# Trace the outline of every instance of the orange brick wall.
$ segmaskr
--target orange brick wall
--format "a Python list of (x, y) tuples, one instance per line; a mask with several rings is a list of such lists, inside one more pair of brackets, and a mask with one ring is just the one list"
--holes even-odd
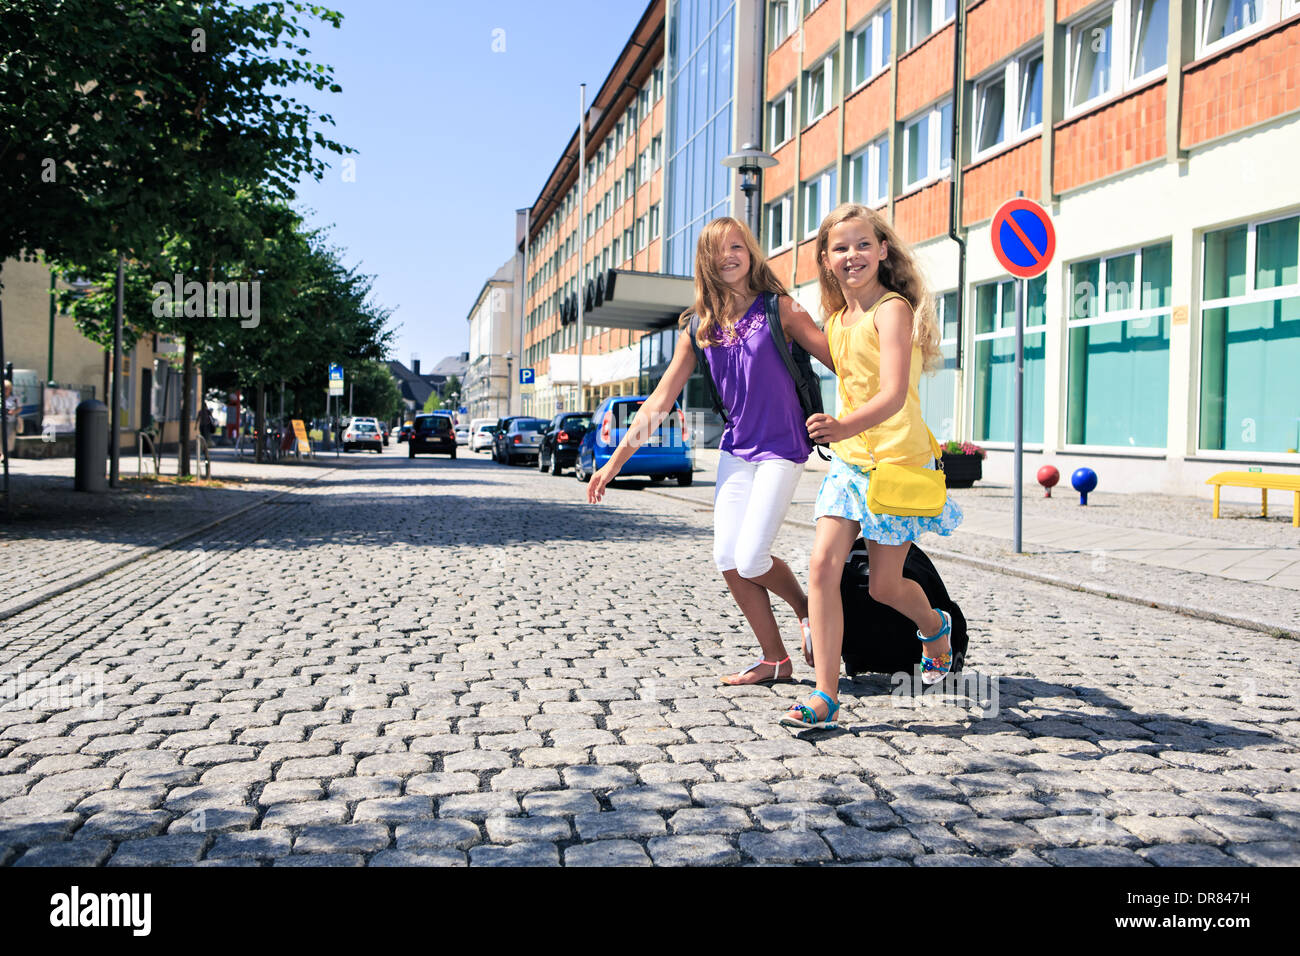
[(890, 119), (889, 110), (889, 72), (885, 71), (864, 87), (849, 97), (845, 104), (845, 119), (844, 142), (845, 153), (850, 154), (888, 129)]
[(903, 118), (951, 92), (953, 71), (954, 26), (950, 24), (938, 33), (930, 37), (898, 62), (898, 117)]
[(969, 226), (990, 218), (1002, 202), (1014, 197), (1016, 190), (1023, 190), (1026, 196), (1037, 196), (1041, 189), (1042, 139), (1040, 135), (997, 155), (966, 168), (963, 173), (962, 210), (963, 224)]
[(772, 52), (767, 59), (765, 84), (766, 88), (765, 99), (770, 101), (796, 81), (799, 69), (798, 32), (785, 39), (781, 46)]
[(791, 268), (794, 254), (790, 251), (786, 251), (774, 256), (768, 260), (769, 264), (777, 278), (784, 284), (789, 284)]
[(804, 63), (809, 65), (836, 45), (840, 37), (841, 0), (830, 0), (823, 4), (804, 20), (802, 25), (803, 35)]
[(765, 170), (762, 184), (764, 203), (783, 194), (794, 187), (796, 178), (795, 173), (796, 140), (792, 139), (773, 154), (779, 164)]
[(800, 285), (806, 282), (818, 280), (818, 267), (816, 257), (816, 240), (814, 236), (797, 247), (797, 269), (795, 285)]
[(1058, 124), (1055, 133), (1053, 189), (1059, 193), (1158, 159), (1166, 155), (1165, 122), (1166, 84), (1163, 80), (1076, 119)]
[(882, 6), (880, 0), (848, 0), (848, 4), (846, 24), (850, 31), (860, 25), (867, 15), (874, 12)]
[(948, 229), (950, 183), (946, 180), (942, 180), (896, 201), (894, 208), (893, 224), (904, 240), (910, 243), (918, 243), (946, 234)]
[(800, 180), (804, 179), (826, 168), (838, 158), (837, 146), (838, 108), (830, 111), (814, 124), (803, 132), (800, 159)]
[(1278, 116), (1300, 109), (1300, 19), (1288, 25), (1228, 51), (1224, 55), (1186, 69), (1184, 79), (1183, 108), (1180, 126), (1180, 147), (1186, 148)]
[(968, 77), (975, 77), (1035, 39), (1041, 39), (1044, 25), (1043, 0), (986, 0), (968, 10), (966, 38), (966, 68)]
[[(1094, 5), (1099, 13), (1104, 6), (1097, 4), (1096, 0), (1057, 0), (1056, 18), (1058, 23), (1062, 23), (1071, 19), (1078, 13)], [(1172, 0), (1169, 5), (1171, 12), (1181, 4), (1176, 0)]]

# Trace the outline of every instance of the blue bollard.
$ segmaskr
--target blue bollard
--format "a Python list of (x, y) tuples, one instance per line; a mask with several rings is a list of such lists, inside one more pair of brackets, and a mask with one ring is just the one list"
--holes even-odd
[(1082, 467), (1075, 470), (1071, 477), (1071, 483), (1074, 489), (1080, 493), (1080, 505), (1087, 505), (1087, 495), (1097, 487), (1098, 477), (1092, 469), (1086, 467)]

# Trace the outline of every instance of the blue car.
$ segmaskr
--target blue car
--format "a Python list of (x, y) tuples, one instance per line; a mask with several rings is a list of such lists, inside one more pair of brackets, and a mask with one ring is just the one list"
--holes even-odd
[[(647, 476), (653, 479), (675, 478), (679, 486), (689, 486), (692, 481), (692, 464), (687, 443), (685, 416), (675, 402), (673, 409), (647, 443), (638, 448), (620, 471), (620, 477)], [(574, 473), (580, 482), (587, 482), (595, 472), (609, 461), (632, 420), (640, 409), (648, 396), (621, 396), (606, 398), (593, 413), (592, 422), (579, 447)]]

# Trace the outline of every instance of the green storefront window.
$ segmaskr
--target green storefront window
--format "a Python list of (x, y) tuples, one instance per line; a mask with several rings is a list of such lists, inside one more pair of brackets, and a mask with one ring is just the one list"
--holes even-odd
[[(1046, 325), (1046, 273), (1036, 278), (1029, 280), (1026, 287), (1027, 300), (1026, 305), (1026, 328)], [(1015, 328), (1013, 322), (1011, 327)]]
[(1100, 280), (1100, 259), (1096, 259), (1074, 264), (1070, 270), (1070, 319), (1083, 319), (1095, 317), (1098, 313), (1097, 292)]
[(1295, 370), (1300, 367), (1300, 296), (1203, 311), (1200, 416), (1200, 445), (1201, 449), (1269, 453), (1300, 447), (1300, 379)]
[(1295, 285), (1300, 279), (1300, 216), (1258, 225), (1256, 233), (1257, 264), (1256, 273), (1256, 288), (1260, 290)]
[(1169, 375), (1169, 315), (1081, 326), (1069, 329), (1069, 350), (1067, 443), (1084, 444), (1124, 447), (1162, 447), (1166, 445)]
[(1172, 267), (1172, 247), (1170, 242), (1142, 248), (1142, 291), (1140, 309), (1167, 308), (1171, 301)]
[(1105, 311), (1116, 312), (1134, 308), (1133, 286), (1135, 277), (1136, 255), (1130, 254), (1110, 258), (1106, 260)]
[[(975, 342), (975, 389), (973, 422), (974, 440), (1013, 442), (1015, 387), (1014, 375), (1015, 336), (1000, 336)], [(1024, 441), (1031, 443), (1041, 443), (1043, 435), (1044, 376), (1045, 372), (1045, 332), (1038, 331), (1025, 334), (1024, 377)]]
[(1210, 232), (1205, 236), (1204, 245), (1205, 258), (1204, 269), (1203, 298), (1209, 300), (1238, 296), (1246, 293), (1247, 259), (1246, 251), (1247, 237), (1247, 225)]
[(918, 388), (923, 418), (940, 441), (955, 438), (956, 388), (957, 381), (956, 364), (956, 343), (941, 346), (944, 363), (938, 372), (922, 374)]
[(976, 334), (983, 334), (996, 331), (997, 327), (997, 299), (998, 287), (997, 283), (989, 283), (976, 287)]

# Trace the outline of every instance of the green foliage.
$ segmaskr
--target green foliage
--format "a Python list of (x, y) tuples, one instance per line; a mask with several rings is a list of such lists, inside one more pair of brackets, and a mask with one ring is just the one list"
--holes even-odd
[(453, 395), (457, 396), (456, 404), (460, 404), (463, 397), (463, 387), (457, 375), (453, 374), (447, 378), (443, 391), (445, 395), (449, 397)]
[(352, 407), (356, 414), (373, 416), (382, 421), (393, 421), (403, 408), (400, 391), (386, 364), (378, 361), (368, 361), (344, 366), (345, 394), (350, 382)]
[(423, 406), (422, 411), (427, 413), (442, 409), (442, 402), (436, 390), (431, 391)]

